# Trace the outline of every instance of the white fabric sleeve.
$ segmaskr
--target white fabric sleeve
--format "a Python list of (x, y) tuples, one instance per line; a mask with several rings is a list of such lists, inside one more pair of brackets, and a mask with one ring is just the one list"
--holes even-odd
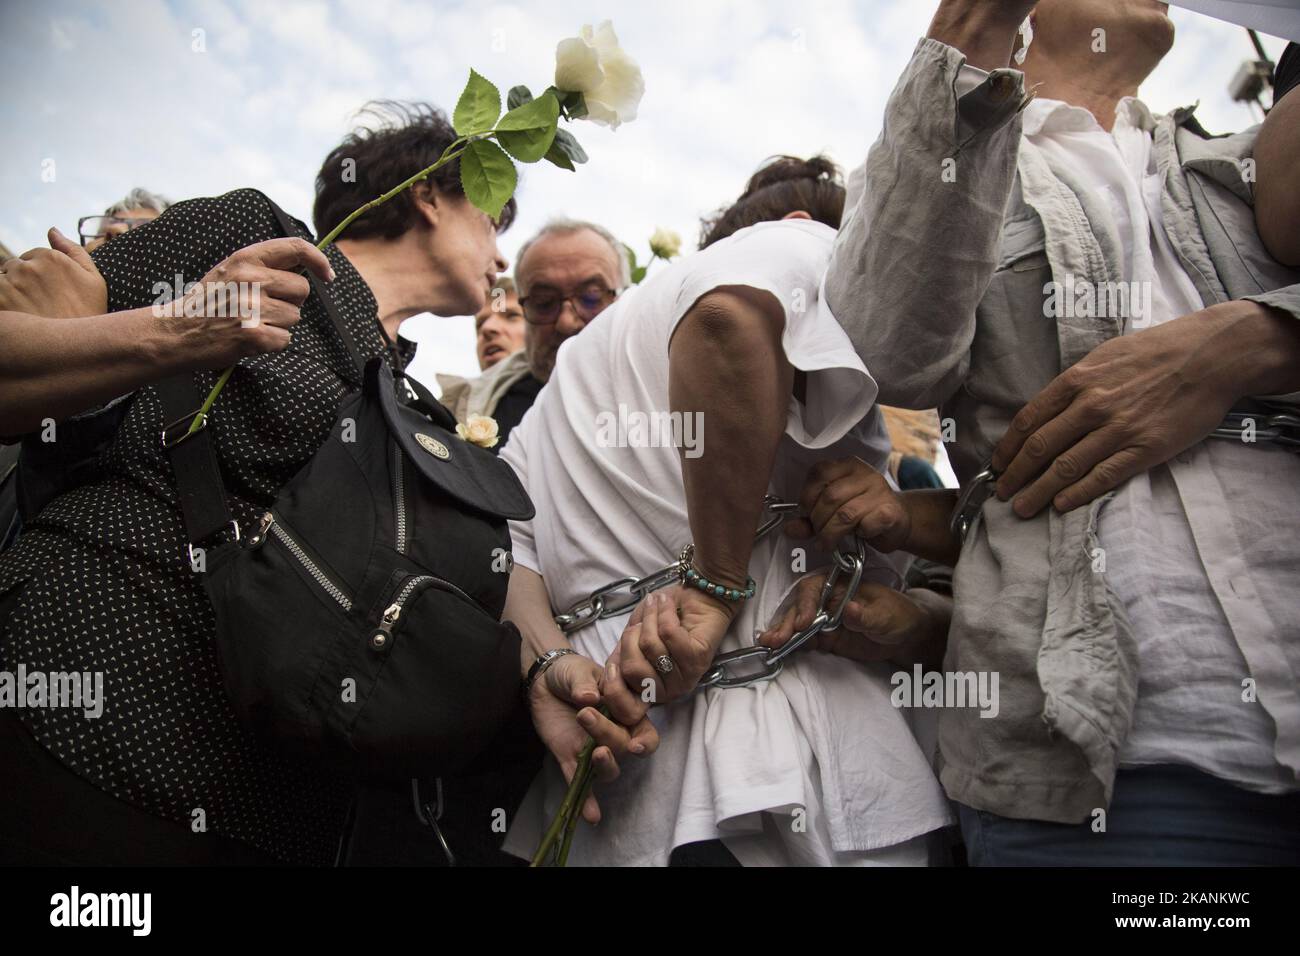
[[(513, 520), (508, 521), (511, 538), (511, 553), (513, 562), (541, 574), (542, 570), (537, 553), (534, 526), (535, 517), (527, 521)], [(508, 442), (499, 455), (515, 472), (525, 490), (530, 491), (527, 463), (528, 459), (526, 449), (531, 431), (527, 428), (529, 417), (537, 421), (539, 416), (526, 414), (524, 418), (510, 433)]]
[(740, 286), (768, 292), (780, 303), (786, 319), (781, 345), (793, 368), (807, 373), (806, 405), (791, 397), (786, 432), (792, 440), (807, 448), (823, 448), (837, 441), (869, 413), (878, 389), (845, 333), (822, 299), (821, 282), (835, 232), (823, 224), (800, 219), (758, 224), (698, 253), (678, 292), (672, 319), (672, 330), (700, 299), (716, 289)]

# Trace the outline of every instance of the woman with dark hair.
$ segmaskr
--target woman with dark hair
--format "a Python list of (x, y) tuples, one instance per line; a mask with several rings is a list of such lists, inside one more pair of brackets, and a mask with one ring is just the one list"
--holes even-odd
[(751, 225), (783, 218), (809, 218), (838, 229), (843, 214), (846, 192), (838, 168), (826, 157), (818, 156), (805, 160), (790, 156), (775, 156), (766, 161), (751, 177), (740, 197), (733, 203), (702, 222), (700, 245), (701, 250)]
[[(592, 760), (598, 784), (582, 813), (599, 828), (578, 828), (569, 860), (580, 865), (926, 864), (929, 836), (952, 819), (910, 714), (891, 705), (888, 660), (906, 664), (937, 661), (946, 625), (946, 603), (925, 591), (900, 592), (906, 562), (867, 550), (862, 588), (843, 619), (855, 662), (810, 652), (791, 656), (775, 679), (745, 687), (694, 689), (718, 652), (746, 648), (776, 619), (806, 570), (825, 569), (831, 556), (770, 534), (755, 542), (767, 494), (795, 503), (816, 461), (857, 455), (881, 471), (890, 452), (870, 376), (818, 293), (845, 197), (832, 164), (781, 157), (760, 169), (737, 202), (705, 225), (703, 250), (668, 266), (617, 301), (562, 351), (548, 386), (502, 451), (535, 501), (535, 518), (511, 524), (515, 564), (505, 613), (522, 630), (533, 723), (553, 756), (515, 818), (506, 849), (529, 856), (560, 802), (588, 735), (597, 741)], [(602, 607), (631, 609), (625, 583), (671, 564), (692, 584), (652, 592), (627, 619), (597, 614), (584, 626), (562, 632), (550, 610), (571, 608), (611, 583)]]
[[(217, 666), (213, 611), (189, 552), (172, 466), (158, 439), (165, 425), (159, 381), (190, 372), (198, 395), (207, 394), (222, 367), (239, 362), (206, 421), (231, 514), (246, 533), (332, 432), (341, 400), (360, 383), (348, 348), (305, 279), (286, 270), (304, 263), (323, 279), (359, 359), (381, 358), (398, 371), (412, 350), (396, 337), (401, 321), (414, 314), (467, 315), (480, 310), (505, 263), (495, 237), (514, 217), (513, 201), (495, 223), (465, 199), (456, 163), (359, 220), (323, 255), (307, 244), (308, 229), (294, 222), (288, 239), (268, 198), (251, 189), (175, 204), (156, 220), (115, 238), (92, 255), (107, 287), (109, 315), (57, 321), (5, 314), (3, 432), (35, 430), (48, 415), (72, 430), (71, 416), (100, 404), (117, 418), (93, 479), (25, 516), (22, 536), (0, 559), (0, 648), (7, 673), (86, 675), (99, 685), (98, 712), (50, 706), (0, 710), (0, 763), (7, 769), (0, 795), (0, 863), (331, 863), (353, 793), (348, 783), (317, 765), (280, 755), (239, 725)], [(433, 107), (381, 105), (384, 120), (352, 135), (326, 159), (317, 178), (315, 220), (320, 231), (438, 158), (457, 136), (445, 116)], [(170, 284), (236, 278), (262, 282), (263, 322), (242, 323), (239, 312), (204, 308), (205, 286), (175, 295), (198, 307), (160, 311), (157, 283)]]

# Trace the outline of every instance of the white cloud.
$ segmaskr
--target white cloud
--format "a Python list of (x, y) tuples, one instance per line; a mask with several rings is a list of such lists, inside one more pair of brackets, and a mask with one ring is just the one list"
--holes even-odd
[[(262, 188), (302, 219), (309, 216), (315, 171), (363, 102), (375, 98), (423, 99), (451, 110), (472, 64), (504, 89), (520, 82), (539, 90), (552, 81), (555, 44), (584, 23), (612, 17), (624, 45), (642, 64), (648, 87), (638, 120), (614, 132), (581, 122), (573, 127), (592, 158), (576, 175), (544, 164), (523, 168), (518, 225), (501, 241), (508, 256), (545, 220), (558, 213), (599, 220), (641, 251), (655, 226), (670, 227), (693, 243), (700, 216), (735, 198), (757, 164), (769, 154), (827, 152), (844, 166), (859, 162), (878, 131), (886, 100), (934, 6), (917, 0), (823, 0), (798, 6), (776, 0), (674, 0), (594, 4), (564, 0), (486, 4), (459, 0), (294, 0), (288, 4), (253, 0), (139, 0), (108, 5), (82, 0), (50, 0), (42, 4), (8, 4), (0, 49), (0, 123), (6, 132), (0, 192), (0, 239), (16, 250), (43, 243), (48, 224), (71, 233), (79, 216), (99, 211), (137, 184), (182, 198), (251, 185)], [(1155, 108), (1166, 109), (1200, 98), (1200, 118), (1214, 132), (1249, 126), (1251, 114), (1226, 96), (1226, 84), (1240, 62), (1254, 54), (1243, 30), (1175, 9), (1179, 43), (1142, 91)], [(473, 373), (473, 334), (470, 319), (414, 319), (410, 332), (425, 341), (420, 367)], [(44, 158), (57, 160), (57, 182), (39, 181)], [(191, 50), (194, 29), (204, 29), (206, 53)], [(1267, 40), (1274, 55), (1283, 44)]]

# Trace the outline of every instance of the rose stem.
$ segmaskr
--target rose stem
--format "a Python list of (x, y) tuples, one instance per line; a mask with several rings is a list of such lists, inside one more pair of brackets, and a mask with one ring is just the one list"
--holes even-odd
[[(550, 824), (530, 866), (539, 867), (544, 865), (547, 853), (552, 849), (566, 827), (570, 827), (570, 816), (574, 826), (590, 787), (592, 771), (592, 758), (596, 744), (594, 738), (589, 737), (579, 754), (578, 762), (568, 788), (555, 817)], [(602, 716), (609, 717), (609, 710), (603, 703), (598, 709)]]
[[(455, 147), (466, 142), (466, 138), (460, 138), (450, 144), (439, 159), (432, 165), (417, 173), (380, 196), (355, 210), (317, 243), (317, 248), (323, 251), (357, 218), (366, 212), (383, 204), (457, 157), (464, 151), (464, 146), (459, 152), (452, 152)], [(206, 414), (209, 411), (234, 370), (234, 365), (223, 371), (190, 425), (187, 434), (192, 434), (199, 430)]]

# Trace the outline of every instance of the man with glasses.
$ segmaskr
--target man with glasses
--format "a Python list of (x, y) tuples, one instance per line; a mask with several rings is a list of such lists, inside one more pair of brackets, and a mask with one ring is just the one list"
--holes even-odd
[(103, 215), (82, 217), (77, 224), (81, 243), (88, 251), (92, 251), (111, 238), (157, 218), (171, 203), (165, 198), (142, 188), (135, 188), (123, 199), (109, 207)]
[(565, 340), (577, 334), (630, 284), (630, 266), (623, 246), (609, 231), (593, 223), (563, 218), (553, 220), (521, 247), (516, 262), (515, 281), (527, 326), (524, 348), (499, 361), (477, 379), (466, 381), (440, 375), (443, 401), (463, 423), (473, 414), (494, 417), (499, 428), (496, 452), (505, 446), (510, 430), (520, 422), (551, 375), (559, 348)]

